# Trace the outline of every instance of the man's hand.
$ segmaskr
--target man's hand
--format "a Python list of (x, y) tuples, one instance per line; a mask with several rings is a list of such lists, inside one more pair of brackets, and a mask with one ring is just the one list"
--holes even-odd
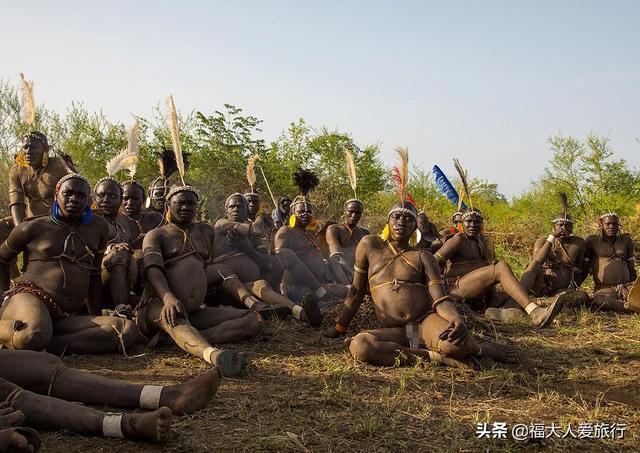
[(185, 317), (185, 311), (183, 306), (180, 300), (179, 300), (174, 296), (170, 294), (165, 296), (163, 301), (164, 305), (160, 314), (161, 321), (171, 327), (175, 327), (178, 317)]
[(323, 334), (324, 337), (335, 339), (345, 335), (345, 334), (340, 332), (336, 330), (335, 326), (331, 326), (324, 331)]
[(444, 338), (440, 338), (445, 339), (455, 345), (464, 344), (469, 335), (468, 329), (464, 322), (462, 318), (458, 316), (450, 320), (448, 328), (447, 327), (448, 335)]

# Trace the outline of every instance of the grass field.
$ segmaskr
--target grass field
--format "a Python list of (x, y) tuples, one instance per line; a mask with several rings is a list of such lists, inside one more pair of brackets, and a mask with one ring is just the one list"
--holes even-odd
[[(539, 445), (520, 443), (512, 439), (476, 439), (476, 423), (506, 422), (508, 426), (518, 423), (553, 423), (565, 427), (570, 423), (575, 432), (580, 422), (626, 423), (626, 432), (623, 440), (567, 439), (546, 439), (545, 444), (555, 450), (574, 451), (638, 451), (640, 416), (640, 316), (592, 313), (584, 309), (568, 309), (556, 319), (554, 327), (541, 331), (532, 328), (524, 322), (515, 324), (493, 324), (483, 321), (470, 322), (476, 336), (512, 344), (521, 362), (516, 365), (500, 365), (485, 359), (481, 372), (438, 367), (428, 363), (406, 368), (377, 368), (356, 363), (346, 351), (341, 341), (324, 339), (319, 330), (305, 329), (291, 320), (270, 322), (263, 338), (235, 346), (248, 355), (250, 365), (241, 379), (224, 379), (217, 395), (203, 411), (175, 419), (172, 440), (164, 446), (82, 436), (69, 433), (48, 433), (44, 435), (44, 451), (497, 451), (535, 451)], [(121, 379), (141, 382), (172, 383), (186, 380), (205, 369), (205, 363), (170, 347), (161, 347), (146, 352), (143, 358), (127, 359), (119, 355), (96, 357), (66, 357), (66, 362), (73, 366)]]

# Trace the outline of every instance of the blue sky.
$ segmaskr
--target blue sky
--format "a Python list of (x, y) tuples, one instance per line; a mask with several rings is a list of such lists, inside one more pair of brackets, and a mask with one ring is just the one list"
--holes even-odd
[(616, 154), (638, 168), (640, 121), (640, 1), (543, 1), (431, 2), (333, 1), (311, 2), (277, 1), (175, 1), (43, 2), (2, 0), (3, 25), (0, 29), (0, 77), (17, 82), (20, 70), (36, 83), (36, 100), (62, 112), (72, 100), (81, 100), (90, 109), (102, 108), (111, 120), (130, 123), (132, 113), (150, 116), (152, 108), (172, 92), (180, 110), (213, 111), (227, 101), (264, 120), (264, 138), (273, 141), (290, 122), (302, 117), (311, 125), (350, 132), (359, 144), (381, 143), (385, 161), (392, 162), (394, 146), (408, 145), (413, 163), (429, 167), (435, 163), (452, 173), (451, 158), (458, 157), (474, 176), (485, 176), (509, 196), (526, 189), (532, 179), (541, 174), (551, 154), (545, 140), (555, 133), (583, 137), (590, 133), (609, 137)]

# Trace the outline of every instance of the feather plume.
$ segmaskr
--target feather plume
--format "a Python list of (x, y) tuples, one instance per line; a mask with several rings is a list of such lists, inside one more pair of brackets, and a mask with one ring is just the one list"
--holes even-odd
[(124, 148), (121, 152), (106, 162), (106, 170), (109, 177), (113, 177), (115, 174), (121, 170), (130, 168), (133, 165), (137, 165), (138, 159), (138, 155), (130, 153), (128, 149)]
[(139, 123), (136, 121), (132, 126), (127, 132), (127, 136), (128, 148), (127, 146), (128, 153), (131, 157), (127, 160), (127, 164), (124, 168), (128, 171), (130, 180), (134, 180), (133, 179), (137, 170), (137, 166), (139, 161), (139, 139), (141, 131)]
[(36, 107), (34, 98), (33, 93), (33, 88), (34, 82), (26, 80), (23, 73), (20, 73), (20, 76), (22, 84), (23, 104), (22, 117), (23, 121), (30, 127), (34, 124), (36, 112)]
[(251, 190), (251, 192), (254, 192), (254, 187), (256, 183), (257, 179), (255, 168), (256, 162), (259, 158), (259, 155), (255, 154), (249, 157), (247, 167), (247, 180)]
[(469, 192), (468, 177), (468, 172), (462, 166), (458, 159), (453, 159), (454, 166), (459, 175), (461, 179), (462, 185), (462, 190), (460, 196), (461, 199), (463, 199), (465, 195), (467, 196), (471, 210), (474, 209), (470, 191)]
[(354, 159), (352, 154), (346, 146), (344, 149), (346, 162), (347, 172), (350, 184), (352, 189), (354, 193), (354, 198), (357, 198), (357, 194), (356, 190), (357, 186), (357, 177), (355, 164)]
[(293, 175), (294, 184), (299, 188), (300, 194), (305, 198), (309, 192), (318, 186), (319, 180), (317, 176), (311, 170), (305, 169), (298, 169)]
[(461, 208), (466, 209), (466, 206), (462, 200), (461, 206), (460, 207), (459, 203), (462, 199), (458, 192), (438, 165), (433, 165), (432, 171), (434, 175), (435, 183), (440, 192), (454, 205), (457, 206), (459, 211)]
[(167, 98), (168, 110), (168, 123), (177, 167), (183, 185), (185, 185), (184, 178), (185, 172), (185, 168), (179, 134), (179, 128), (177, 114), (172, 94)]
[(558, 196), (559, 196), (560, 201), (564, 218), (567, 218), (568, 214), (569, 207), (568, 198), (567, 194), (564, 192), (559, 192)]
[(394, 150), (398, 157), (400, 162), (398, 166), (393, 167), (392, 174), (393, 179), (396, 184), (397, 192), (401, 204), (405, 203), (405, 196), (408, 183), (409, 167), (409, 161), (408, 148), (404, 147), (398, 147)]
[(417, 209), (418, 209), (418, 206), (416, 201), (410, 194), (406, 194), (406, 201), (412, 205)]

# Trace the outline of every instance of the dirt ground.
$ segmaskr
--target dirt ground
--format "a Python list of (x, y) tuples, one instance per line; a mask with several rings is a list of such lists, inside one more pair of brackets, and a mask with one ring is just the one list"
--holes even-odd
[[(43, 435), (43, 451), (370, 451), (535, 451), (542, 446), (517, 442), (509, 435), (508, 439), (476, 438), (476, 423), (506, 422), (510, 430), (514, 424), (553, 423), (564, 428), (570, 423), (574, 432), (580, 423), (626, 423), (624, 439), (560, 439), (555, 437), (545, 440), (548, 450), (573, 451), (638, 451), (640, 421), (640, 316), (593, 313), (583, 309), (566, 309), (551, 328), (539, 331), (522, 322), (511, 324), (494, 324), (483, 321), (470, 322), (476, 336), (512, 344), (519, 356), (519, 365), (498, 365), (485, 358), (481, 372), (438, 367), (428, 363), (406, 368), (377, 368), (356, 363), (346, 351), (341, 341), (322, 338), (321, 331), (304, 328), (292, 320), (270, 322), (264, 338), (233, 346), (248, 355), (250, 365), (241, 379), (224, 379), (218, 394), (205, 409), (189, 416), (175, 417), (172, 439), (167, 445), (138, 443), (58, 432)], [(206, 369), (203, 362), (167, 345), (144, 351), (145, 357), (130, 359), (117, 355), (98, 357), (65, 357), (67, 364), (100, 374), (131, 381), (168, 384), (186, 380)], [(360, 326), (368, 323), (361, 315)]]

